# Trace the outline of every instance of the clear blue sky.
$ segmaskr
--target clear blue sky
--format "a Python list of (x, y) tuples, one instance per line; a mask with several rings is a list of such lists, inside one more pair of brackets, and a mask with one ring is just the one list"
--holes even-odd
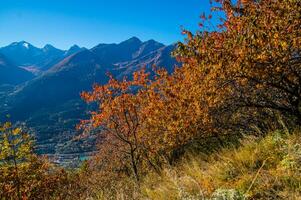
[(111, 43), (123, 41), (133, 36), (136, 36), (143, 40), (153, 39), (168, 44), (184, 39), (181, 33), (180, 25), (190, 30), (196, 30), (198, 27), (199, 17), (202, 12), (209, 12), (210, 9), (209, 0), (0, 0), (0, 46), (4, 46), (10, 44), (11, 42), (24, 40), (31, 43), (36, 46), (41, 47), (48, 43), (60, 48), (65, 49), (74, 44), (90, 48), (100, 43)]

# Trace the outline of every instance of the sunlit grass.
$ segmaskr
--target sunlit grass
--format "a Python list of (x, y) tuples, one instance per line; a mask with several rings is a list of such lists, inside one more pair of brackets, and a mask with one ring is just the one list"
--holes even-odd
[(234, 148), (224, 149), (217, 153), (215, 153), (204, 160), (201, 156), (190, 156), (190, 159), (183, 160), (177, 167), (165, 169), (160, 178), (153, 174), (148, 176), (143, 184), (142, 190), (146, 199), (200, 199), (205, 198), (220, 199), (216, 196), (228, 195), (228, 198), (241, 199), (245, 198), (256, 199), (301, 199), (301, 144), (300, 131), (294, 131), (290, 136), (280, 131), (276, 131), (262, 139), (254, 138), (247, 138), (242, 141), (242, 146), (236, 149)]

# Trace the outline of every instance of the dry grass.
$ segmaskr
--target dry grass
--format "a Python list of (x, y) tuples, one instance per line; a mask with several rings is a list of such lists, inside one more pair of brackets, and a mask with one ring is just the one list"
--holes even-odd
[[(289, 135), (280, 131), (275, 132), (262, 139), (252, 137), (246, 138), (242, 141), (241, 147), (224, 149), (218, 152), (208, 156), (204, 155), (191, 155), (181, 161), (174, 167), (166, 167), (160, 175), (153, 173), (147, 175), (144, 179), (139, 188), (133, 186), (134, 182), (127, 180), (121, 183), (115, 184), (112, 191), (96, 192), (100, 195), (96, 199), (132, 199), (167, 200), (184, 200), (213, 199), (217, 200), (221, 199), (231, 199), (235, 200), (244, 199), (277, 199), (296, 200), (301, 199), (301, 130), (297, 130)], [(136, 188), (131, 190), (125, 188)]]
[(295, 131), (290, 136), (279, 131), (265, 137), (264, 139), (248, 138), (242, 141), (242, 146), (237, 149), (224, 149), (204, 159), (204, 156), (189, 156), (192, 158), (182, 161), (176, 168), (170, 168), (165, 170), (160, 177), (149, 175), (145, 180), (142, 191), (146, 199), (220, 199), (216, 196), (228, 195), (227, 199), (231, 199), (231, 195), (236, 199), (301, 199), (301, 144), (300, 131)]

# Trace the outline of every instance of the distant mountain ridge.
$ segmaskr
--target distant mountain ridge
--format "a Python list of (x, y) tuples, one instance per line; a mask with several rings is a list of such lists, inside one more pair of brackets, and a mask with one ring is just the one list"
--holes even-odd
[(0, 118), (9, 114), (12, 121), (23, 121), (36, 130), (38, 143), (40, 144), (39, 151), (42, 153), (49, 153), (82, 151), (76, 145), (69, 148), (64, 148), (71, 144), (72, 135), (76, 134), (75, 127), (79, 120), (87, 117), (87, 112), (90, 105), (86, 105), (80, 98), (79, 94), (83, 91), (90, 90), (94, 83), (105, 84), (108, 79), (106, 73), (110, 72), (116, 77), (120, 79), (125, 76), (130, 77), (133, 72), (145, 67), (149, 72), (153, 65), (164, 67), (170, 72), (177, 63), (175, 59), (171, 57), (171, 53), (175, 47), (174, 45), (166, 46), (153, 40), (143, 42), (136, 37), (134, 37), (118, 44), (100, 44), (90, 49), (81, 48), (75, 45), (66, 51), (60, 50), (50, 45), (46, 45), (42, 49), (37, 48), (26, 42), (16, 43), (0, 49), (0, 53), (4, 54), (11, 60), (28, 70), (32, 66), (36, 69), (41, 70), (35, 76), (23, 81), (23, 83), (16, 85), (14, 89), (4, 96), (4, 100), (0, 96)]
[(59, 61), (67, 56), (71, 55), (80, 51), (84, 49), (76, 45), (72, 46), (69, 50), (60, 50), (49, 44), (46, 45), (42, 48), (38, 48), (25, 41), (20, 42), (15, 42), (7, 46), (0, 48), (0, 53), (4, 55), (15, 65), (20, 67), (24, 67), (26, 69), (36, 69), (36, 71), (45, 71), (51, 67)]

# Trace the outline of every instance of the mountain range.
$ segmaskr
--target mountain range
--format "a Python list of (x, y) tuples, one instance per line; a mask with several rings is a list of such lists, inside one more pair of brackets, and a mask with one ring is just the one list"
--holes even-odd
[(0, 120), (4, 121), (7, 115), (10, 115), (9, 120), (16, 122), (25, 122), (27, 126), (32, 128), (36, 134), (38, 148), (38, 152), (43, 154), (66, 153), (72, 153), (93, 150), (93, 142), (87, 141), (74, 142), (72, 139), (77, 134), (75, 127), (79, 120), (87, 118), (87, 114), (93, 105), (87, 105), (81, 100), (79, 95), (81, 91), (91, 90), (93, 83), (105, 84), (109, 78), (105, 75), (109, 72), (119, 79), (125, 76), (130, 77), (133, 72), (144, 67), (150, 71), (153, 65), (165, 67), (170, 73), (177, 63), (171, 55), (175, 45), (165, 46), (164, 44), (151, 40), (143, 42), (136, 37), (134, 37), (117, 44), (100, 44), (90, 49), (80, 47), (75, 45), (66, 50), (61, 50), (56, 48), (51, 45), (46, 45), (42, 48), (38, 48), (25, 41), (16, 42), (0, 49)]
[(0, 53), (4, 55), (12, 62), (17, 66), (24, 68), (35, 73), (44, 71), (50, 68), (55, 64), (66, 57), (73, 54), (78, 52), (84, 49), (79, 47), (76, 45), (72, 46), (69, 50), (61, 50), (56, 48), (51, 45), (47, 44), (42, 48), (38, 48), (25, 41), (15, 42), (7, 46), (0, 49)]

